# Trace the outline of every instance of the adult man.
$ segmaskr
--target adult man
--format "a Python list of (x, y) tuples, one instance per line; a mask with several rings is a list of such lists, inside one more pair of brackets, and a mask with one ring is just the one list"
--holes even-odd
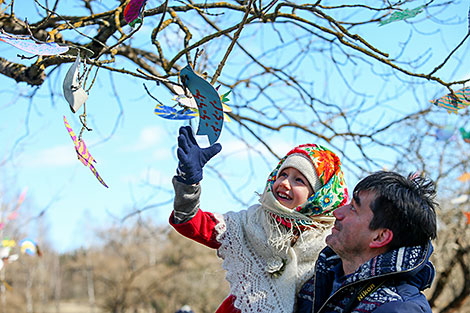
[(433, 182), (417, 175), (410, 175), (406, 178), (397, 173), (381, 171), (364, 178), (355, 187), (351, 203), (337, 209), (334, 213), (336, 220), (332, 233), (326, 238), (327, 247), (321, 251), (316, 264), (314, 276), (302, 286), (297, 298), (297, 312), (313, 312), (317, 313), (334, 312), (388, 312), (432, 312), (429, 304), (422, 291), (431, 285), (435, 272), (434, 268), (429, 259), (433, 249), (430, 240), (436, 238), (435, 187)]

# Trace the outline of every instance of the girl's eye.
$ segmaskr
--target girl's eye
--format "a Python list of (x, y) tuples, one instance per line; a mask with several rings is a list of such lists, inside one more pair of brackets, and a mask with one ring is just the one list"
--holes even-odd
[(287, 177), (287, 174), (285, 172), (281, 172), (279, 175), (279, 177)]
[(300, 183), (305, 185), (305, 183), (303, 179), (299, 178), (297, 178), (296, 181)]

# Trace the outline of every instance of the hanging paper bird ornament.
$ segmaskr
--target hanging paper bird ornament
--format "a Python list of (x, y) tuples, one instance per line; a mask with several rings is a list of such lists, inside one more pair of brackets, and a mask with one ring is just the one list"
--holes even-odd
[(203, 78), (194, 72), (189, 64), (180, 71), (180, 78), (183, 85), (188, 88), (197, 103), (199, 115), (199, 123), (196, 135), (207, 135), (211, 145), (216, 142), (220, 135), (223, 125), (223, 110), (221, 100), (215, 88)]
[(75, 149), (79, 160), (86, 166), (90, 168), (90, 169), (101, 184), (107, 188), (109, 188), (108, 187), (99, 174), (93, 165), (92, 162), (96, 162), (89, 152), (83, 140), (78, 140), (78, 139), (72, 129), (67, 120), (65, 116), (64, 117), (64, 122), (67, 129), (75, 145)]
[(191, 119), (197, 116), (196, 112), (188, 108), (177, 110), (175, 108), (160, 104), (157, 104), (154, 111), (156, 115), (157, 115), (163, 118), (177, 120), (184, 120)]
[(436, 133), (436, 139), (440, 141), (446, 141), (450, 139), (453, 136), (454, 130), (451, 126), (445, 126), (447, 127), (437, 129), (435, 135)]
[(429, 101), (435, 105), (440, 106), (446, 109), (449, 114), (453, 113), (457, 114), (457, 110), (464, 108), (470, 105), (470, 87), (466, 87), (455, 92), (455, 97), (450, 93), (440, 98)]
[(462, 126), (460, 129), (459, 127), (460, 134), (461, 132), (462, 137), (465, 142), (470, 143), (470, 132), (467, 132)]
[(406, 9), (402, 11), (397, 11), (393, 12), (391, 16), (387, 19), (379, 22), (379, 26), (382, 26), (389, 23), (396, 21), (403, 20), (414, 17), (423, 11), (424, 5), (411, 10), (407, 9)]
[(56, 43), (52, 42), (46, 43), (40, 42), (36, 40), (30, 36), (20, 35), (15, 35), (4, 32), (0, 33), (0, 40), (17, 48), (23, 51), (36, 55), (48, 56), (49, 55), (56, 55), (64, 53), (69, 50), (69, 46), (61, 46)]
[(64, 96), (70, 107), (73, 113), (76, 113), (79, 108), (87, 101), (88, 95), (84, 89), (83, 90), (81, 79), (79, 78), (80, 58), (79, 52), (75, 61), (68, 71), (63, 82), (63, 90)]
[(130, 1), (127, 5), (124, 10), (124, 17), (126, 22), (132, 27), (137, 23), (142, 23), (142, 19), (140, 17), (142, 13), (144, 6), (147, 1), (148, 0), (130, 0)]
[(37, 255), (41, 256), (37, 245), (36, 242), (31, 239), (27, 238), (25, 239), (24, 239), (19, 242), (19, 246), (21, 250), (21, 252), (33, 256), (37, 254)]

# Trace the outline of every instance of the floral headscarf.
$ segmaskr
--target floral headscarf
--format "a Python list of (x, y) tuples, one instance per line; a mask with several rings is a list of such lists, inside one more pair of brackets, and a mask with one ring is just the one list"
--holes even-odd
[(279, 163), (269, 176), (267, 182), (265, 193), (272, 193), (272, 188), (280, 168), (289, 155), (296, 153), (302, 154), (308, 157), (312, 162), (322, 185), (322, 187), (309, 197), (305, 203), (293, 209), (305, 216), (312, 217), (321, 215), (332, 216), (332, 212), (337, 208), (347, 203), (349, 198), (346, 185), (341, 167), (341, 163), (338, 157), (331, 151), (317, 144), (303, 144), (289, 151), (285, 157), (281, 159)]

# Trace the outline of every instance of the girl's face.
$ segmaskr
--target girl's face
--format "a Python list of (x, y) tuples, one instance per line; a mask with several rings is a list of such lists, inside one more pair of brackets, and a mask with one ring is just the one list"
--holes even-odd
[(301, 172), (296, 169), (291, 167), (287, 167), (282, 170), (277, 177), (273, 184), (273, 192), (276, 199), (284, 206), (290, 209), (293, 209), (306, 202), (309, 196), (313, 194), (312, 188), (305, 177)]

